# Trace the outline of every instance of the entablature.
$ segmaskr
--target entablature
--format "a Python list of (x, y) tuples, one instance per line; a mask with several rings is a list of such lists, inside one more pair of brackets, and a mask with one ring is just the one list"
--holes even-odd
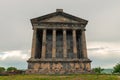
[(76, 23), (65, 23), (51, 22), (45, 22), (43, 23), (33, 24), (34, 27), (33, 28), (46, 29), (84, 29), (85, 27), (85, 25), (84, 24)]

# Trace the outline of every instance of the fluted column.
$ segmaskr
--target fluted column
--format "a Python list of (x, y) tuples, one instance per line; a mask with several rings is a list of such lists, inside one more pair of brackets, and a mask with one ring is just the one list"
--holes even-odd
[(64, 58), (67, 58), (67, 41), (66, 34), (67, 36), (66, 31), (66, 30), (63, 30), (63, 54)]
[(76, 30), (73, 30), (73, 48), (74, 58), (77, 58), (77, 48), (76, 35)]
[(31, 54), (31, 58), (35, 58), (36, 50), (36, 41), (37, 35), (36, 37), (37, 33), (37, 29), (36, 28), (33, 30), (33, 34), (32, 45)]
[(82, 52), (83, 58), (87, 58), (87, 54), (86, 41), (85, 34), (85, 30), (82, 30), (81, 38), (82, 48)]
[(46, 29), (43, 30), (42, 43), (42, 53), (41, 58), (44, 59), (45, 58), (46, 50)]
[(56, 56), (56, 30), (53, 30), (53, 31), (52, 44), (53, 44), (52, 47), (52, 58), (55, 58)]

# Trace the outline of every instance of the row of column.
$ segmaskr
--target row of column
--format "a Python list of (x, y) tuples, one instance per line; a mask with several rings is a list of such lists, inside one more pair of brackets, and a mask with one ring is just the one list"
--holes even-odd
[[(82, 50), (83, 58), (87, 58), (87, 52), (86, 45), (85, 32), (83, 29), (82, 31), (81, 37), (82, 41), (81, 39), (82, 46)], [(44, 59), (45, 58), (46, 50), (46, 33), (47, 33), (46, 29), (43, 29), (42, 43), (42, 47), (41, 58)], [(67, 34), (66, 30), (63, 30), (63, 57), (66, 58), (67, 58)], [(78, 34), (76, 34), (76, 30), (72, 30), (73, 38), (73, 48), (74, 58), (77, 58), (77, 40), (76, 35), (80, 35)], [(33, 40), (32, 45), (31, 58), (34, 58), (36, 51), (36, 41), (37, 35), (36, 37), (37, 31), (37, 29), (35, 29), (33, 33)], [(56, 31), (54, 28), (53, 32), (52, 45), (52, 58), (54, 59), (56, 56)]]

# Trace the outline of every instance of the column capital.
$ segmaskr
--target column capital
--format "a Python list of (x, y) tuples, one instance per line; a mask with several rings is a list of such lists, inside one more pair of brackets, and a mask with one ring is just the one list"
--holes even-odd
[(53, 31), (56, 31), (56, 29), (53, 29)]
[(80, 30), (82, 31), (86, 31), (86, 29), (84, 28), (82, 29)]
[(63, 29), (63, 31), (66, 31), (66, 29)]
[(64, 29), (63, 32), (64, 33), (66, 34), (66, 29)]
[(45, 30), (46, 31), (48, 29), (44, 28), (43, 31)]
[(75, 29), (71, 29), (75, 31), (77, 30)]
[(37, 30), (37, 28), (32, 29), (35, 30)]

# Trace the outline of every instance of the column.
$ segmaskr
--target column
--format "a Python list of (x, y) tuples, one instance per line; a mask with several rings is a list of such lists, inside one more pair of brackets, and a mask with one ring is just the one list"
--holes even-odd
[(44, 59), (45, 58), (46, 50), (46, 29), (43, 30), (42, 43), (42, 53), (41, 58)]
[(33, 31), (33, 36), (32, 43), (31, 56), (32, 59), (35, 58), (36, 50), (36, 41), (37, 35), (36, 37), (37, 33), (37, 29), (35, 28)]
[(63, 30), (63, 54), (64, 58), (67, 58), (67, 41), (66, 34), (66, 30)]
[(52, 58), (54, 59), (56, 56), (56, 30), (53, 30), (53, 34), (52, 41)]
[(81, 36), (81, 40), (82, 48), (82, 52), (83, 58), (87, 58), (87, 54), (86, 41), (85, 34), (85, 30), (81, 30), (83, 31), (80, 33), (82, 33)]
[(73, 30), (73, 48), (74, 58), (77, 58), (77, 48), (76, 35), (76, 30)]

